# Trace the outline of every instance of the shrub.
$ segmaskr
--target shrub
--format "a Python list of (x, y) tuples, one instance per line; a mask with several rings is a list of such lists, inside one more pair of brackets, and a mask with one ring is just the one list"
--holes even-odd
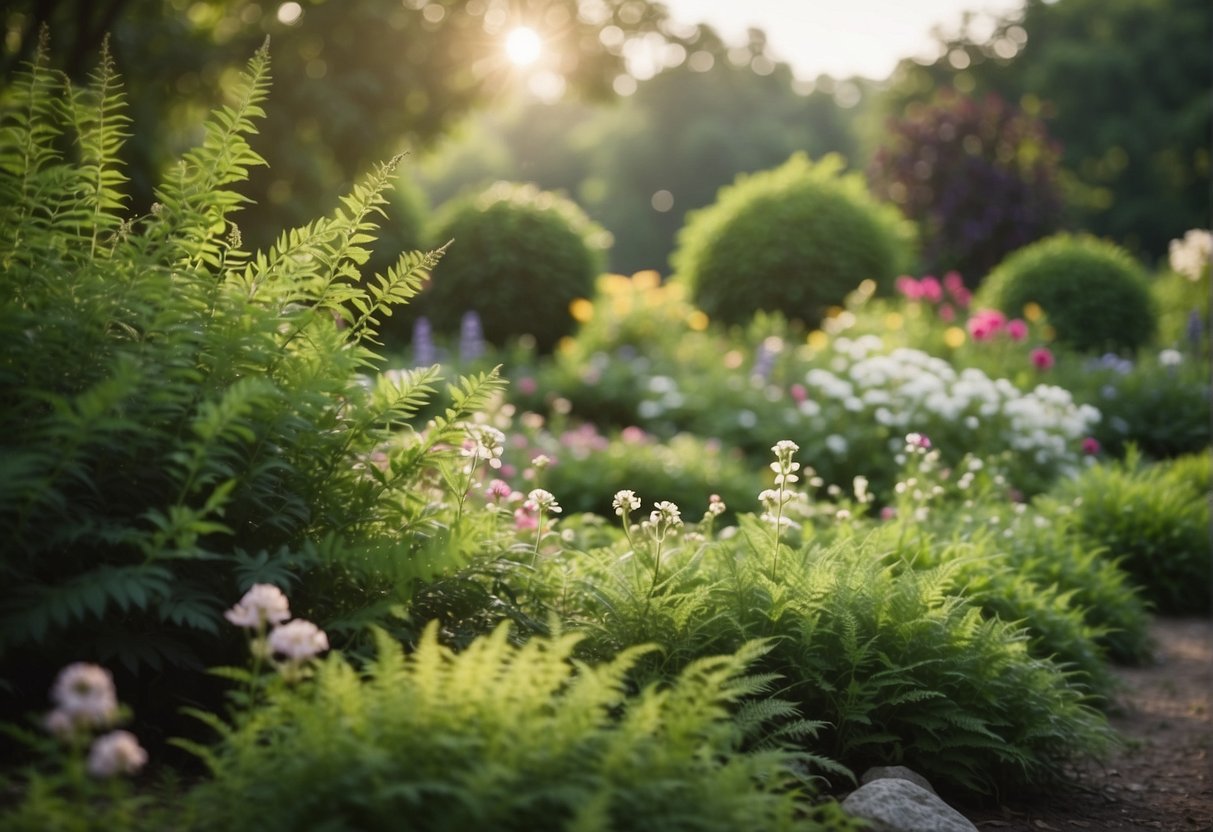
[(1043, 309), (1055, 331), (1057, 340), (1080, 351), (1133, 350), (1147, 343), (1154, 333), (1156, 323), (1154, 305), (1141, 267), (1128, 252), (1112, 243), (1086, 235), (1058, 234), (1028, 246), (1007, 257), (988, 277), (979, 294), (982, 303), (1002, 310), (1012, 317), (1018, 316), (1028, 303), (1036, 303)]
[(191, 828), (270, 831), (309, 828), (395, 830), (406, 817), (409, 829), (644, 830), (817, 830), (854, 828), (835, 803), (816, 810), (805, 800), (807, 757), (769, 743), (764, 750), (742, 751), (743, 740), (760, 736), (770, 713), (787, 713), (788, 705), (769, 699), (766, 711), (754, 707), (738, 722), (728, 716), (743, 696), (765, 693), (773, 679), (744, 674), (765, 648), (751, 643), (733, 655), (702, 658), (666, 684), (628, 695), (627, 672), (650, 648), (635, 647), (595, 667), (571, 660), (579, 636), (559, 635), (512, 647), (505, 624), (457, 654), (439, 645), (434, 625), (426, 629), (415, 651), (405, 658), (398, 644), (380, 633), (377, 658), (360, 672), (335, 655), (320, 667), (312, 685), (276, 689), (265, 705), (228, 729), (216, 749), (204, 752), (214, 778), (191, 796)]
[[(449, 465), (465, 435), (462, 423), (502, 385), (491, 372), (462, 382), (453, 403), (423, 436), (398, 431), (433, 392), (438, 368), (375, 377), (375, 334), (380, 318), (417, 291), (436, 254), (403, 254), (386, 273), (364, 281), (359, 272), (393, 166), (381, 166), (356, 186), (335, 214), (284, 234), (269, 251), (252, 255), (241, 250), (233, 213), (245, 200), (230, 187), (261, 161), (244, 138), (254, 132), (268, 84), (269, 57), (263, 48), (250, 62), (232, 105), (219, 109), (206, 124), (204, 142), (170, 170), (150, 215), (126, 221), (118, 159), (127, 120), (114, 66), (105, 54), (89, 89), (73, 90), (48, 67), (44, 49), (6, 101), (0, 145), (0, 332), (8, 343), (0, 359), (0, 584), (0, 657), (10, 684), (47, 675), (31, 671), (74, 658), (117, 661), (130, 671), (163, 671), (141, 691), (163, 711), (178, 704), (161, 686), (198, 693), (187, 670), (215, 662), (229, 645), (220, 632), (221, 612), (230, 594), (260, 580), (286, 585), (306, 574), (317, 579), (299, 597), (300, 606), (325, 622), (343, 616), (349, 625), (408, 599), (415, 579), (453, 567), (463, 556), (449, 534), (449, 518), (426, 503), (432, 492), (419, 486), (432, 469)], [(401, 535), (399, 529), (424, 521), (438, 536)], [(59, 155), (78, 142), (80, 159)]]
[(1059, 181), (1059, 149), (1047, 134), (1044, 124), (993, 95), (978, 99), (961, 96), (953, 90), (943, 90), (931, 103), (911, 105), (902, 117), (889, 120), (868, 172), (874, 194), (897, 205), (918, 226), (922, 242), (922, 262), (927, 271), (959, 270), (975, 285), (1007, 254), (1060, 228), (1063, 204)]
[(530, 333), (541, 351), (550, 350), (560, 338), (571, 332), (575, 324), (568, 307), (576, 299), (589, 297), (601, 268), (606, 236), (574, 203), (556, 194), (527, 185), (499, 183), (478, 196), (454, 201), (439, 209), (430, 238), (440, 244), (455, 240), (418, 303), (439, 332), (454, 333), (466, 311), (475, 310), (483, 320), (485, 338), (501, 346), (511, 337)]
[[(616, 545), (543, 560), (545, 602), (591, 634), (586, 647), (607, 654), (630, 645), (655, 641), (665, 649), (637, 666), (638, 682), (671, 677), (701, 656), (730, 651), (752, 638), (773, 639), (772, 648), (755, 666), (755, 672), (779, 674), (781, 695), (796, 704), (798, 712), (828, 724), (804, 746), (860, 772), (867, 765), (905, 763), (945, 789), (983, 793), (1017, 783), (1047, 783), (1071, 755), (1097, 752), (1110, 741), (1110, 731), (1073, 671), (1029, 652), (1029, 637), (1020, 626), (984, 615), (962, 595), (964, 579), (955, 562), (920, 570), (882, 561), (887, 539), (842, 535), (833, 543), (795, 543), (790, 510), (797, 497), (779, 498), (778, 492), (795, 490), (781, 465), (783, 484), (760, 495), (767, 507), (761, 520), (747, 514), (729, 534), (713, 535), (710, 520), (692, 528), (668, 521), (669, 507), (658, 504), (646, 524), (634, 525), (628, 511), (621, 512), (627, 538)], [(591, 592), (570, 592), (577, 586), (593, 587)]]
[(746, 323), (757, 310), (776, 311), (812, 326), (821, 320), (829, 307), (837, 305), (865, 279), (888, 288), (896, 275), (906, 268), (909, 258), (908, 227), (894, 209), (871, 198), (859, 174), (842, 174), (842, 159), (832, 154), (813, 164), (802, 154), (796, 154), (779, 168), (741, 177), (721, 190), (711, 206), (689, 213), (671, 260), (676, 279), (688, 282), (692, 298), (711, 318), (728, 323)]
[(1042, 504), (1062, 520), (1090, 547), (1103, 549), (1107, 557), (1116, 559), (1142, 589), (1146, 598), (1163, 614), (1208, 613), (1213, 589), (1209, 531), (1210, 513), (1208, 492), (1195, 490), (1187, 461), (1173, 470), (1165, 463), (1145, 465), (1136, 449), (1131, 447), (1123, 462), (1092, 467), (1076, 480), (1061, 482)]

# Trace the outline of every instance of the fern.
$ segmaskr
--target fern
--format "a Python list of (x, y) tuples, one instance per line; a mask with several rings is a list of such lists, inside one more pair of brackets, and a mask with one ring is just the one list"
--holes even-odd
[[(393, 622), (422, 581), (447, 575), (472, 557), (471, 538), (454, 538), (440, 471), (450, 463), (449, 442), (504, 385), (497, 371), (458, 381), (456, 400), (431, 431), (414, 426), (440, 385), (437, 368), (382, 381), (374, 351), (377, 321), (413, 294), (442, 252), (404, 254), (386, 275), (365, 283), (360, 275), (397, 159), (377, 167), (359, 182), (332, 215), (285, 234), (268, 252), (245, 253), (232, 216), (247, 200), (237, 187), (262, 160), (248, 142), (262, 117), (270, 78), (269, 49), (258, 49), (233, 89), (233, 97), (204, 124), (202, 142), (168, 170), (149, 216), (127, 217), (119, 157), (130, 126), (118, 71), (106, 46), (88, 84), (76, 90), (54, 69), (45, 38), (30, 67), (4, 95), (0, 123), (0, 334), (9, 346), (0, 357), (0, 578), (7, 588), (0, 610), (0, 661), (13, 678), (48, 678), (61, 660), (114, 656), (134, 670), (222, 663), (234, 642), (221, 614), (252, 581), (301, 586), (295, 607), (321, 624)], [(16, 694), (41, 701), (40, 683)]]
[(800, 757), (779, 747), (741, 753), (738, 726), (726, 714), (738, 697), (766, 682), (746, 678), (746, 668), (765, 648), (749, 644), (733, 655), (704, 658), (667, 685), (629, 692), (628, 671), (649, 649), (639, 646), (592, 665), (572, 659), (579, 635), (559, 632), (515, 646), (504, 624), (457, 654), (439, 643), (437, 626), (431, 622), (410, 654), (380, 630), (376, 635), (376, 655), (360, 673), (336, 656), (320, 667), (312, 689), (274, 688), (266, 708), (240, 713), (234, 726), (216, 725), (221, 742), (203, 755), (215, 779), (199, 788), (190, 801), (197, 828), (266, 829), (353, 825), (368, 830), (397, 828), (402, 815), (416, 830), (455, 830), (472, 828), (690, 830), (858, 828), (833, 805), (814, 809), (806, 799), (807, 787), (795, 770)]

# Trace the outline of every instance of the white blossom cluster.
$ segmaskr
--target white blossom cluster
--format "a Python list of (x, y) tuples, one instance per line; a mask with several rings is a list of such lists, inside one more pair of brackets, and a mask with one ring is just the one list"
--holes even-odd
[(891, 432), (890, 451), (900, 451), (901, 437), (913, 430), (933, 435), (945, 433), (968, 448), (996, 452), (1009, 449), (1028, 456), (1037, 465), (1056, 466), (1063, 471), (1076, 465), (1081, 455), (1081, 443), (1101, 417), (1097, 408), (1076, 404), (1068, 390), (1042, 383), (1026, 394), (1006, 379), (993, 379), (974, 367), (958, 371), (946, 361), (915, 349), (899, 348), (887, 354), (880, 353), (881, 340), (873, 335), (856, 339), (838, 338), (830, 368), (813, 368), (804, 375), (809, 395), (798, 408), (827, 437), (826, 448), (836, 453), (846, 452), (847, 438), (881, 425)]
[(1209, 272), (1210, 261), (1213, 257), (1213, 235), (1207, 229), (1193, 229), (1186, 232), (1183, 238), (1172, 240), (1169, 246), (1169, 264), (1172, 270), (1194, 282), (1198, 281)]

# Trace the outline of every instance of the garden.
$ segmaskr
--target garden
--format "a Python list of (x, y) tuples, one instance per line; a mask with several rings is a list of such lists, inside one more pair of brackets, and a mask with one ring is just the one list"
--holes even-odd
[[(187, 148), (147, 169), (140, 89), (104, 39), (81, 82), (71, 79), (47, 29), (0, 93), (0, 717), (0, 830), (855, 830), (881, 827), (856, 802), (874, 766), (911, 768), (947, 806), (973, 816), (1025, 794), (1054, 793), (1128, 746), (1115, 721), (1126, 674), (1155, 661), (1158, 620), (1209, 631), (1213, 584), (1210, 544), (1210, 236), (1207, 202), (1164, 235), (1117, 236), (1095, 185), (1078, 183), (1040, 119), (999, 99), (950, 90), (906, 108), (864, 170), (839, 153), (778, 146), (778, 161), (734, 173), (667, 234), (668, 261), (619, 270), (645, 253), (564, 191), (512, 176), (423, 209), (410, 155), (368, 164), (333, 203), (291, 199), (279, 206), (332, 205), (269, 233), (249, 191), (265, 186), (261, 144), (292, 128), (274, 124), (276, 42), (248, 51)], [(1206, 778), (1183, 829), (1213, 822)], [(432, 5), (404, 3), (405, 14), (441, 22)]]

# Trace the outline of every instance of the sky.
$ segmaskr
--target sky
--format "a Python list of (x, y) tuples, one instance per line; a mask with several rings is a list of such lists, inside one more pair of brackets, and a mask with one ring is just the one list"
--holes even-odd
[(765, 31), (772, 57), (789, 63), (798, 79), (811, 80), (824, 73), (837, 77), (859, 76), (875, 80), (885, 80), (902, 57), (933, 56), (931, 29), (937, 25), (949, 32), (956, 32), (965, 11), (1000, 14), (1022, 8), (1021, 0), (662, 0), (675, 20), (687, 23), (705, 22), (713, 26), (728, 44), (743, 44), (747, 28), (756, 27)]

